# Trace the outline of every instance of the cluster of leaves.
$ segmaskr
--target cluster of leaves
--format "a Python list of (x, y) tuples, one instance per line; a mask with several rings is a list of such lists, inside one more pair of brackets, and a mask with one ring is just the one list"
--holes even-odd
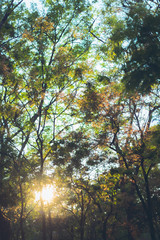
[(106, 32), (108, 32), (109, 37), (106, 41), (107, 47), (105, 45), (101, 47), (101, 50), (111, 56), (112, 61), (120, 63), (120, 68), (123, 72), (123, 76), (122, 81), (125, 86), (127, 91), (131, 91), (134, 89), (142, 93), (149, 92), (154, 84), (159, 83), (160, 74), (159, 69), (159, 59), (160, 53), (159, 44), (160, 40), (159, 37), (160, 31), (159, 27), (160, 11), (159, 7), (158, 2), (154, 1), (146, 1), (142, 0), (140, 1), (119, 1), (119, 6), (113, 0), (110, 5), (106, 3), (106, 12), (112, 12), (112, 14), (105, 18), (104, 21), (106, 25)]

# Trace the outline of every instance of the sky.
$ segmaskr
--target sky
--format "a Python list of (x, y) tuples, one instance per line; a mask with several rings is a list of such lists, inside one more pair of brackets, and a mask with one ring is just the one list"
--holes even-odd
[(42, 6), (40, 0), (24, 0), (22, 1), (26, 4), (27, 8), (30, 8), (32, 3), (38, 4), (36, 5), (40, 8)]

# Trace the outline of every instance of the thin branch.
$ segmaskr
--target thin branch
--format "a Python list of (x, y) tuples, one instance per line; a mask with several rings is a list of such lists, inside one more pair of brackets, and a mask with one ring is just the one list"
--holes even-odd
[(105, 44), (107, 42), (104, 41), (93, 33), (91, 30), (91, 29), (94, 24), (96, 20), (97, 19), (95, 19), (89, 28), (89, 33), (98, 40)]
[(4, 23), (5, 25), (5, 21), (6, 22), (8, 18), (15, 9), (16, 8), (24, 1), (22, 0), (18, 3), (17, 2), (17, 6), (16, 4), (12, 9), (10, 9), (13, 4), (14, 0), (12, 0), (8, 7), (8, 8), (5, 14), (0, 23), (0, 31), (3, 25)]

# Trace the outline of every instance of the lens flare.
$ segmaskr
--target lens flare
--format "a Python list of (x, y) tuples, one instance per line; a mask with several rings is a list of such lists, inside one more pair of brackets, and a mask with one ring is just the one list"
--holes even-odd
[(38, 201), (40, 201), (40, 198), (42, 194), (42, 199), (45, 205), (46, 204), (51, 203), (52, 199), (53, 199), (54, 193), (53, 187), (52, 185), (48, 185), (44, 187), (43, 186), (41, 193), (40, 191), (36, 191), (35, 194), (35, 199), (36, 203)]

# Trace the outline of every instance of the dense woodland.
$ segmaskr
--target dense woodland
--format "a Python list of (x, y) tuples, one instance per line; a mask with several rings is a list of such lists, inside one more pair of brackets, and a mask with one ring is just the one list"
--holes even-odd
[[(44, 0), (37, 6), (33, 3), (30, 7), (26, 7), (24, 0), (0, 0), (0, 7), (0, 240), (160, 240), (160, 125), (159, 121), (160, 107), (160, 4), (159, 0)], [(54, 194), (49, 197), (49, 192)], [(45, 192), (48, 187), (49, 191)]]

